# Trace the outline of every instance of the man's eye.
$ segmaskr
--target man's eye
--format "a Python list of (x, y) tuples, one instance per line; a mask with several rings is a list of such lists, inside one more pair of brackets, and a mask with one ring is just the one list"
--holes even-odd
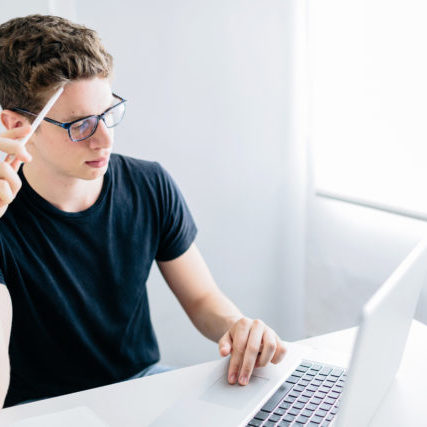
[(83, 121), (76, 123), (73, 126), (73, 130), (80, 131), (78, 132), (83, 132), (87, 130), (89, 127), (89, 120), (83, 120)]

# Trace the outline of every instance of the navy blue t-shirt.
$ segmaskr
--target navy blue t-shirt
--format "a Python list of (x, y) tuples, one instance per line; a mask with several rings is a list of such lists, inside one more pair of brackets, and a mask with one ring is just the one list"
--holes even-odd
[(89, 209), (75, 213), (69, 213), (59, 210), (36, 193), (27, 182), (21, 170), (19, 174), (23, 183), (21, 190), (0, 221), (0, 283), (5, 283), (11, 295), (13, 310), (13, 318), (10, 345), (11, 381), (4, 406), (11, 406), (24, 400), (55, 396), (116, 382), (130, 377), (159, 359), (159, 349), (150, 318), (146, 286), (146, 281), (154, 260), (164, 261), (174, 259), (186, 251), (194, 240), (197, 232), (194, 222), (181, 193), (168, 173), (158, 163), (112, 154), (98, 200)]

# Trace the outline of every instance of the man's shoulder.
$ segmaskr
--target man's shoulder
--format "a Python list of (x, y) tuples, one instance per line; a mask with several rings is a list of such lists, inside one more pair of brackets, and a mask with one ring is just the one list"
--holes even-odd
[(119, 171), (124, 169), (131, 170), (135, 172), (152, 173), (158, 173), (161, 168), (159, 162), (140, 159), (116, 153), (112, 153), (110, 159), (110, 166), (114, 169)]
[(160, 178), (165, 172), (159, 162), (140, 159), (116, 153), (112, 153), (110, 159), (110, 166), (111, 172), (114, 178), (120, 180), (130, 180), (138, 182), (145, 181), (152, 183), (158, 182)]

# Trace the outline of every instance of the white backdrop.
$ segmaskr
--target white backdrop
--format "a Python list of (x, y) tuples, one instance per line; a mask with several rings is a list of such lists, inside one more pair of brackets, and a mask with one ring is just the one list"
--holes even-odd
[[(123, 1), (90, 2), (79, 0), (65, 2), (53, 1), (47, 2), (28, 2), (29, 8), (10, 6), (5, 18), (36, 11), (46, 12), (46, 4), (54, 12), (96, 29), (115, 59), (115, 91), (129, 100), (126, 117), (116, 131), (115, 151), (141, 158), (160, 161), (172, 174), (186, 197), (199, 228), (198, 244), (220, 287), (248, 316), (262, 318), (288, 340), (303, 336), (305, 189), (305, 142), (296, 125), (300, 106), (295, 83), (302, 77), (298, 72), (296, 19), (301, 19), (300, 1), (197, 0)], [(164, 362), (179, 365), (186, 365), (218, 357), (216, 345), (203, 338), (194, 328), (159, 275), (157, 268), (153, 268), (148, 282), (152, 316), (159, 339)]]

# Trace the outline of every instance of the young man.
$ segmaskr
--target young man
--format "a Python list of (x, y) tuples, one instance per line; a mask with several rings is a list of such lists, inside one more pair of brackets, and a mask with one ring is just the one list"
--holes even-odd
[[(254, 367), (280, 362), (286, 350), (276, 333), (261, 321), (247, 318), (220, 292), (195, 244), (196, 227), (183, 198), (171, 177), (158, 163), (139, 160), (112, 153), (114, 128), (124, 116), (125, 100), (111, 91), (112, 58), (105, 50), (94, 31), (57, 17), (34, 15), (9, 21), (0, 26), (0, 88), (1, 120), (7, 131), (0, 136), (0, 150), (16, 157), (0, 163), (0, 405), (10, 406), (28, 400), (54, 396), (120, 381), (150, 370), (159, 360), (159, 352), (150, 317), (145, 283), (152, 263), (156, 261), (163, 276), (192, 321), (202, 334), (217, 342), (222, 356), (231, 354), (228, 375), (229, 383), (247, 384)], [(29, 131), (29, 124), (60, 85), (65, 90), (24, 149), (15, 143)]]

